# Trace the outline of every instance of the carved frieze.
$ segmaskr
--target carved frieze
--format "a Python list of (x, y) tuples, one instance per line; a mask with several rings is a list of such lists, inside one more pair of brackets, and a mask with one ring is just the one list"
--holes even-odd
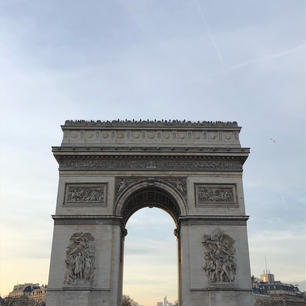
[(204, 239), (202, 243), (204, 247), (204, 264), (203, 268), (207, 275), (210, 282), (215, 283), (226, 283), (235, 281), (236, 269), (236, 265), (234, 241), (230, 236), (218, 229), (210, 235), (204, 235)]
[(146, 156), (123, 156), (119, 157), (107, 156), (62, 156), (58, 158), (61, 171), (70, 170), (91, 170), (118, 171), (122, 170), (143, 171), (216, 171), (241, 171), (243, 162), (240, 158), (222, 158), (218, 157), (212, 158), (186, 157), (170, 157), (154, 156), (150, 157)]
[(223, 207), (238, 206), (236, 186), (235, 184), (195, 184), (195, 188), (196, 206), (201, 207), (205, 207), (210, 206), (214, 207), (218, 206)]
[(129, 146), (135, 145), (142, 146), (140, 145), (173, 146), (177, 145), (194, 146), (204, 145), (208, 146), (215, 145), (221, 146), (240, 147), (238, 131), (228, 131), (194, 130), (182, 129), (166, 130), (150, 129), (134, 130), (130, 129), (96, 130), (75, 130), (66, 129), (64, 133), (63, 145), (87, 145), (89, 144), (97, 146), (112, 146), (125, 145)]
[(83, 206), (87, 205), (100, 206), (106, 206), (107, 201), (106, 203), (107, 183), (67, 183), (65, 187), (65, 191), (64, 206)]
[(207, 122), (209, 121), (197, 122), (173, 120), (140, 121), (130, 120), (122, 121), (118, 120), (110, 121), (89, 121), (81, 120), (75, 121), (69, 120), (62, 126), (64, 133), (63, 146), (76, 145), (84, 145), (93, 144), (97, 146), (140, 145), (144, 144), (146, 145), (171, 146), (175, 145), (194, 146), (208, 146), (212, 145), (221, 146), (240, 147), (239, 138), (240, 127), (238, 127), (237, 122)]
[(187, 187), (186, 178), (184, 177), (160, 177), (156, 178), (152, 177), (116, 177), (115, 184), (115, 198), (118, 198), (118, 196), (130, 187), (143, 181), (155, 183), (153, 182), (160, 182), (168, 184), (175, 188), (177, 192), (179, 192), (186, 200), (187, 194)]
[(66, 271), (65, 276), (64, 283), (69, 285), (78, 284), (86, 284), (90, 283), (94, 280), (95, 270), (95, 252), (94, 237), (89, 233), (78, 232), (72, 235), (70, 239), (70, 243), (66, 250)]

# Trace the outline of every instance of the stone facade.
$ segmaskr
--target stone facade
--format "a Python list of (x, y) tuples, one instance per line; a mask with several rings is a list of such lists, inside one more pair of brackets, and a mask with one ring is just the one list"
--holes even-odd
[(14, 285), (14, 287), (12, 291), (8, 295), (7, 299), (11, 299), (12, 303), (15, 299), (16, 303), (18, 303), (18, 299), (20, 299), (23, 297), (33, 300), (35, 305), (44, 305), (46, 301), (47, 286), (45, 285), (39, 285), (37, 282), (36, 284), (30, 283), (26, 283), (24, 284), (20, 284)]
[(159, 207), (169, 212), (176, 224), (176, 236), (178, 240), (179, 302), (181, 306), (253, 306), (254, 302), (251, 293), (251, 287), (246, 222), (248, 218), (245, 214), (242, 180), (242, 167), (249, 154), (249, 148), (241, 148), (239, 140), (240, 127), (234, 122), (137, 121), (67, 121), (62, 127), (64, 134), (62, 146), (52, 148), (54, 155), (59, 164), (59, 182), (56, 212), (54, 216), (54, 229), (47, 299), (47, 306), (121, 306), (125, 225), (131, 215), (140, 208), (148, 206)]
[(255, 295), (255, 306), (305, 306), (306, 301), (304, 298), (285, 296), (276, 296), (278, 297), (272, 296), (267, 296)]
[(33, 300), (34, 300), (36, 305), (44, 305), (46, 301), (46, 299), (47, 287), (43, 285), (39, 287), (41, 288), (36, 288), (30, 293), (29, 298)]

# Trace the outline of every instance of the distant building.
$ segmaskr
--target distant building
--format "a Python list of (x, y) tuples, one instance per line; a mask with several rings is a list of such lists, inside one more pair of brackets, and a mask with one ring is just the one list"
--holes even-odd
[(275, 281), (274, 275), (269, 272), (261, 275), (260, 279), (252, 276), (252, 290), (254, 295), (256, 299), (256, 306), (268, 306), (273, 305), (278, 306), (305, 306), (305, 297), (304, 293), (300, 292), (299, 288), (295, 285), (283, 283), (280, 281)]
[(168, 303), (167, 296), (165, 296), (163, 300), (163, 302), (157, 302), (157, 306), (173, 306), (173, 304), (169, 302)]
[(25, 284), (20, 284), (14, 285), (13, 290), (13, 291), (9, 293), (8, 297), (11, 298), (18, 298), (23, 296), (27, 296), (29, 298), (33, 300), (37, 303), (45, 302), (46, 298), (47, 287), (46, 285), (42, 285), (40, 286), (37, 282), (36, 284), (30, 283), (23, 283)]
[(269, 272), (270, 273), (265, 273), (260, 276), (262, 282), (267, 283), (273, 283), (275, 281), (274, 276), (274, 274), (272, 274)]
[(33, 289), (29, 295), (29, 298), (32, 299), (37, 303), (45, 302), (46, 300), (47, 286), (45, 285), (43, 285), (39, 287), (41, 288), (37, 288)]
[(305, 306), (305, 300), (298, 297), (290, 296), (272, 296), (256, 295), (255, 297), (256, 301), (255, 306)]
[(11, 291), (8, 296), (12, 298), (16, 298), (20, 297), (24, 295), (28, 296), (34, 288), (39, 288), (39, 284), (27, 283), (23, 283), (25, 284), (20, 284), (14, 285), (12, 293)]
[[(260, 281), (259, 279), (258, 279), (253, 277), (252, 280), (252, 289), (254, 294), (268, 295), (275, 296), (279, 295), (296, 296), (300, 297), (302, 294), (297, 286), (290, 284), (283, 283), (280, 281), (275, 281), (274, 278), (268, 277), (261, 277)], [(269, 274), (272, 275), (274, 274)], [(264, 280), (269, 280), (267, 281)]]

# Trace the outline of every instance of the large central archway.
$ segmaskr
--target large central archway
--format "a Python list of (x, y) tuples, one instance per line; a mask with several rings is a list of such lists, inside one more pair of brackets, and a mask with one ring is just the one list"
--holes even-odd
[(239, 140), (240, 127), (234, 122), (141, 121), (116, 121), (108, 122), (67, 121), (62, 128), (64, 132), (63, 143), (58, 147), (53, 147), (53, 153), (59, 164), (59, 182), (54, 227), (47, 300), (47, 306), (121, 306), (123, 275), (123, 259), (126, 224), (132, 214), (143, 207), (158, 207), (168, 212), (172, 217), (176, 225), (175, 233), (178, 240), (179, 306), (252, 306), (250, 271), (248, 249), (245, 208), (242, 181), (242, 168), (250, 149), (241, 147)]
[(148, 305), (156, 306), (156, 303), (166, 296), (171, 302), (178, 301), (178, 281), (179, 277), (178, 268), (178, 242), (175, 222), (168, 212), (154, 206), (149, 206), (138, 210), (129, 218), (126, 225), (127, 233), (124, 239), (123, 274), (123, 294), (130, 296), (141, 305)]
[[(125, 227), (130, 217), (137, 211), (146, 207), (154, 207), (159, 208), (167, 212), (173, 219), (176, 226), (174, 233), (177, 239), (177, 249), (178, 285), (178, 299), (180, 304), (181, 296), (181, 279), (180, 250), (181, 246), (180, 242), (179, 229), (180, 224), (179, 220), (182, 215), (182, 210), (184, 216), (185, 210), (185, 203), (178, 190), (175, 190), (172, 186), (161, 180), (151, 179), (147, 179), (133, 184), (124, 190), (123, 191), (118, 200), (115, 210), (116, 215), (122, 217), (122, 226), (124, 226), (123, 233), (124, 233), (121, 245), (121, 255), (120, 262), (121, 264), (120, 269), (123, 281), (124, 257), (124, 237), (127, 233)], [(120, 289), (121, 295), (117, 298), (120, 300), (122, 296), (122, 288)]]
[[(160, 179), (147, 178), (140, 181), (136, 177), (134, 182), (127, 186), (129, 187), (123, 187), (115, 205), (115, 215), (123, 218), (123, 224), (125, 224), (130, 216), (136, 211), (145, 207), (158, 207), (168, 212), (174, 220), (177, 226), (179, 225), (179, 217), (186, 215), (186, 204), (180, 192), (168, 183)], [(124, 179), (122, 179), (122, 184), (124, 184)]]

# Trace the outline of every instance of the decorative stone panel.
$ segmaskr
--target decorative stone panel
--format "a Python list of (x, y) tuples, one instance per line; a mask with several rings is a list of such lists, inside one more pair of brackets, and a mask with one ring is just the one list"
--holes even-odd
[(199, 207), (237, 207), (238, 203), (236, 185), (234, 184), (195, 184), (195, 190), (196, 206)]
[(152, 177), (116, 177), (115, 184), (115, 198), (117, 198), (126, 190), (133, 185), (137, 184), (143, 181), (145, 181), (149, 183), (160, 182), (170, 185), (178, 192), (182, 195), (185, 200), (187, 196), (187, 187), (186, 178), (184, 177), (160, 177), (156, 178)]
[(118, 130), (68, 130), (64, 130), (63, 146), (76, 145), (89, 145), (101, 146), (140, 145), (144, 144), (149, 145), (167, 146), (172, 145), (187, 145), (185, 144), (196, 146), (212, 146), (210, 145), (221, 146), (240, 147), (239, 140), (238, 131), (231, 131), (207, 130), (203, 131), (193, 130)]
[(58, 159), (60, 166), (60, 171), (87, 170), (116, 171), (197, 171), (232, 171), (230, 172), (236, 171), (241, 172), (244, 159), (237, 157), (231, 157), (227, 158), (217, 157), (200, 157), (194, 156), (190, 157), (178, 156), (165, 157), (159, 156), (98, 156), (60, 156)]
[(217, 229), (210, 235), (204, 235), (204, 239), (202, 243), (204, 247), (204, 264), (203, 268), (207, 275), (210, 282), (215, 283), (227, 283), (235, 281), (236, 269), (236, 263), (234, 241), (231, 237), (219, 229)]
[(107, 203), (107, 183), (67, 183), (65, 186), (64, 206), (101, 206), (106, 207)]
[(176, 120), (170, 121), (105, 121), (75, 121), (67, 120), (62, 128), (64, 132), (64, 136), (62, 146), (77, 145), (89, 145), (102, 146), (109, 145), (113, 146), (128, 145), (138, 145), (140, 144), (165, 146), (174, 145), (178, 145), (211, 146), (212, 144), (216, 146), (223, 146), (240, 147), (239, 138), (240, 127), (238, 127), (237, 122), (200, 122), (180, 121)]
[(66, 250), (66, 271), (65, 276), (64, 283), (70, 285), (80, 284), (82, 285), (90, 283), (94, 280), (95, 268), (95, 251), (94, 240), (93, 236), (89, 233), (85, 233), (79, 232), (72, 235), (70, 239), (70, 243)]

